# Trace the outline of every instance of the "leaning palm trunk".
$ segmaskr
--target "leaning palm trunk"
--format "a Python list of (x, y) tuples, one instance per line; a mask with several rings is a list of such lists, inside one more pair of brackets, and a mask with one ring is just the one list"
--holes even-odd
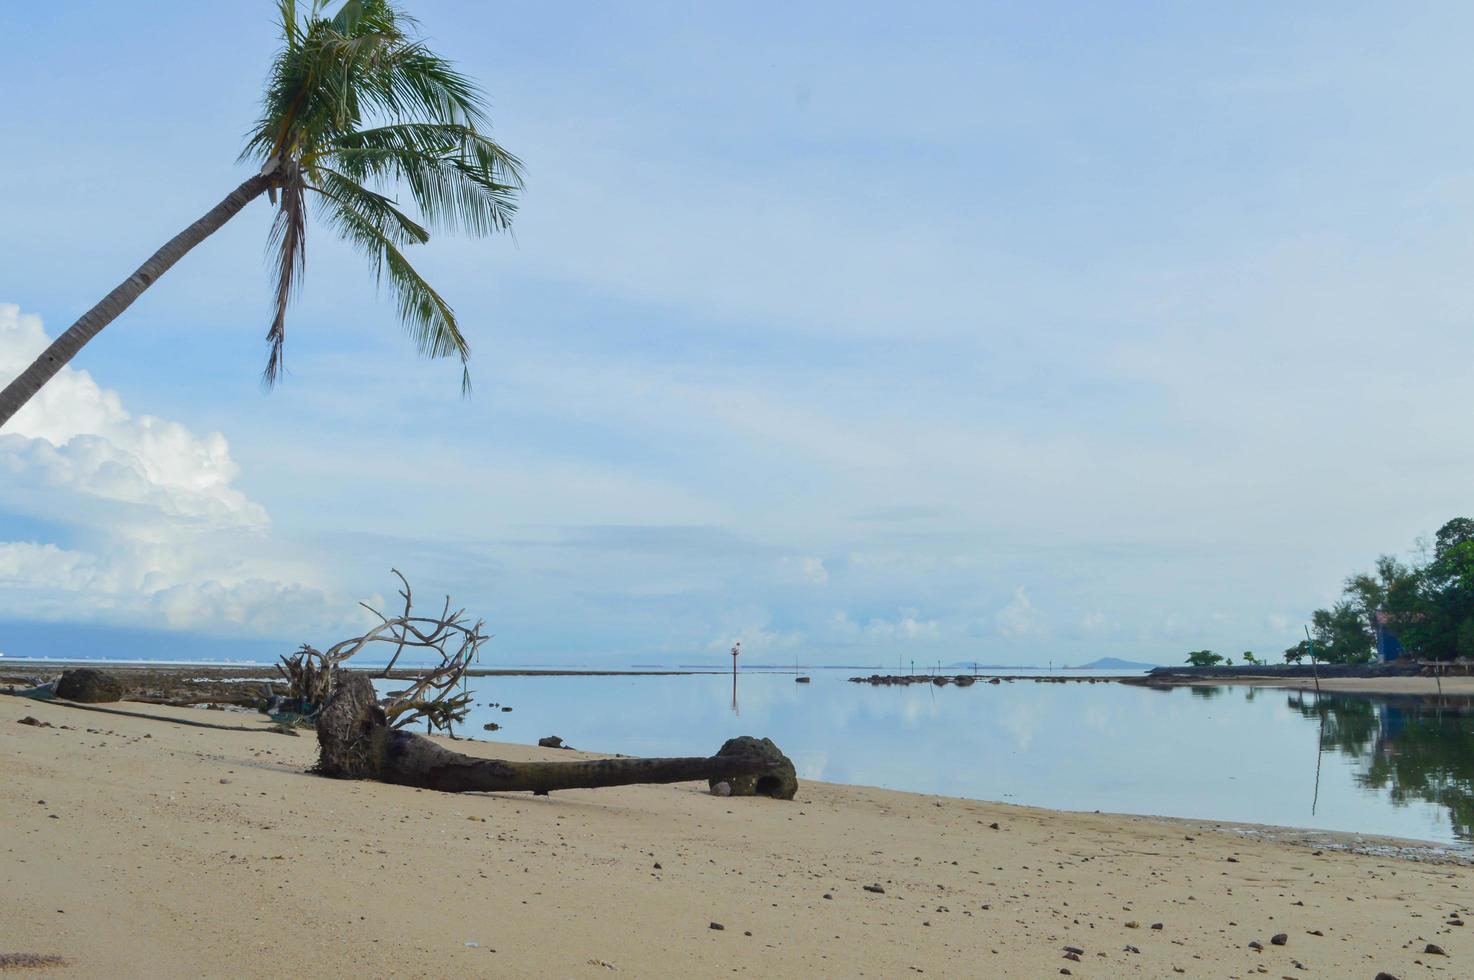
[(763, 795), (792, 800), (798, 786), (791, 762), (770, 741), (745, 738), (730, 740), (717, 755), (708, 758), (620, 759), (568, 762), (513, 762), (477, 758), (451, 751), (424, 736), (390, 727), (368, 676), (344, 673), (336, 679), (332, 696), (316, 721), (321, 754), (317, 771), (329, 776), (372, 780), (449, 792), (531, 792), (543, 795), (555, 790), (607, 787), (643, 783), (669, 783), (705, 779), (711, 783), (726, 782), (734, 795)]
[(161, 276), (193, 248), (215, 232), (272, 184), (272, 177), (267, 174), (257, 174), (241, 184), (217, 205), (158, 250), (126, 280), (113, 289), (107, 296), (58, 337), (36, 360), (0, 392), (0, 429), (18, 411), (91, 340), (115, 319)]

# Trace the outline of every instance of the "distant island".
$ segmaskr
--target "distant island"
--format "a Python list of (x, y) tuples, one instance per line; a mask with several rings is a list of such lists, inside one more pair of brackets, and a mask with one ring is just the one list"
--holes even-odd
[(1113, 657), (1105, 657), (1077, 667), (1067, 669), (1093, 670), (1097, 669), (1106, 670), (1147, 670), (1155, 668), (1157, 664), (1135, 662)]

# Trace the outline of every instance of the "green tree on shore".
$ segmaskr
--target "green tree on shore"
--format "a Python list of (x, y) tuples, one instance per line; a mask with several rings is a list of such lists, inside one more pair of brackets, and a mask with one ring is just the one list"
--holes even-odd
[(1186, 664), (1193, 666), (1200, 667), (1216, 666), (1224, 660), (1223, 656), (1217, 654), (1210, 650), (1191, 651), (1187, 656)]
[[(1317, 609), (1311, 616), (1316, 659), (1333, 663), (1358, 663), (1375, 659), (1374, 617), (1381, 616), (1409, 654), (1424, 659), (1445, 660), (1457, 657), (1474, 658), (1474, 519), (1456, 518), (1442, 525), (1436, 536), (1432, 557), (1421, 565), (1410, 565), (1386, 554), (1377, 560), (1374, 572), (1354, 574), (1345, 580), (1342, 599), (1327, 609)], [(1297, 660), (1309, 650), (1304, 641), (1286, 651), (1286, 660)]]
[[(400, 318), (423, 356), (460, 358), (464, 388), (470, 349), (451, 306), (410, 265), (404, 250), (429, 241), (431, 228), (483, 235), (509, 228), (521, 183), (520, 162), (488, 137), (485, 99), (474, 84), (410, 33), (416, 24), (387, 0), (345, 0), (330, 14), (335, 0), (278, 0), (282, 45), (269, 70), (262, 115), (249, 134), (242, 157), (260, 168), (207, 213), (169, 241), (66, 331), (0, 393), (0, 428), (89, 342), (174, 264), (258, 197), (268, 195), (277, 212), (269, 237), (275, 279), (264, 380), (269, 386), (281, 376), (287, 308), (304, 272), (309, 199), (318, 220), (367, 257), (375, 278), (389, 286)], [(388, 193), (397, 186), (406, 190), (414, 208), (406, 210)]]

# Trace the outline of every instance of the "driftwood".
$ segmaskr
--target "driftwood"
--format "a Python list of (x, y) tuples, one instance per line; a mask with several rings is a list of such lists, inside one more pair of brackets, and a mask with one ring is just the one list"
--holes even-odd
[(412, 590), (405, 576), (396, 569), (390, 571), (401, 581), (402, 614), (391, 618), (366, 603), (359, 603), (380, 621), (365, 634), (343, 640), (322, 652), (305, 643), (294, 655), (283, 656), (276, 669), (288, 683), (288, 698), (317, 711), (331, 698), (335, 681), (344, 663), (373, 644), (390, 644), (395, 651), (377, 676), (387, 679), (405, 650), (435, 654), (440, 660), (418, 674), (407, 689), (391, 693), (383, 707), (389, 724), (397, 728), (425, 719), (427, 729), (440, 728), (450, 732), (454, 723), (463, 721), (471, 706), (472, 695), (463, 687), (466, 671), (478, 657), (480, 648), (490, 637), (482, 632), (484, 624), (480, 619), (473, 623), (461, 608), (452, 611), (449, 595), (439, 616), (414, 615)]
[(748, 738), (731, 739), (718, 754), (707, 758), (622, 759), (564, 762), (513, 762), (477, 758), (448, 750), (426, 737), (394, 727), (368, 677), (339, 670), (333, 679), (332, 694), (316, 721), (320, 750), (318, 772), (338, 778), (367, 779), (440, 791), (529, 792), (542, 795), (555, 790), (604, 787), (644, 783), (670, 783), (704, 779), (713, 784), (726, 781), (733, 795), (760, 795), (792, 800), (798, 786), (792, 764), (771, 741)]

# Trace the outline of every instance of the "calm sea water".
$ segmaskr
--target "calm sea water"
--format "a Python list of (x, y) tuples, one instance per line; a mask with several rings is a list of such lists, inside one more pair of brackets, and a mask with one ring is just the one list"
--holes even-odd
[[(1217, 819), (1396, 836), (1449, 843), (1474, 839), (1474, 699), (1336, 696), (1237, 687), (1155, 690), (1118, 684), (1012, 682), (963, 688), (922, 685), (889, 688), (847, 683), (850, 672), (814, 671), (812, 684), (796, 684), (791, 674), (751, 672), (740, 676), (734, 708), (731, 675), (595, 677), (491, 677), (472, 680), (477, 704), (463, 735), (526, 743), (555, 734), (577, 748), (640, 755), (713, 754), (728, 737), (743, 734), (770, 737), (795, 761), (800, 777), (1047, 807)], [(483, 732), (486, 721), (502, 725), (498, 733)], [(487, 706), (489, 701), (513, 707), (511, 713)]]

